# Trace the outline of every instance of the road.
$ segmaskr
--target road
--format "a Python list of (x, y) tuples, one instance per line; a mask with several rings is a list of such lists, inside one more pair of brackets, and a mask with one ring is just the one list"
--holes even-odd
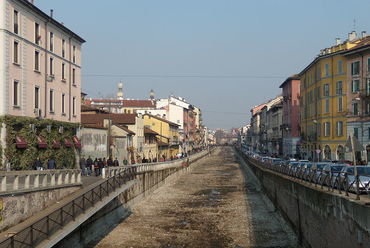
[(241, 248), (246, 247), (298, 247), (296, 237), (292, 231), (264, 195), (260, 192), (258, 183), (249, 170), (244, 173), (232, 149), (226, 147), (217, 149), (211, 156), (194, 165), (192, 170), (182, 175), (178, 178), (156, 190), (152, 195), (134, 206), (132, 210), (133, 214), (118, 226), (96, 245), (97, 248), (130, 247), (169, 247), (173, 248), (188, 247), (214, 248), (223, 247)]

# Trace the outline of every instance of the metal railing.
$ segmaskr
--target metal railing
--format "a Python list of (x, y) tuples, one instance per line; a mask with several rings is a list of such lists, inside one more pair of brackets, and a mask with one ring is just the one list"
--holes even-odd
[(51, 213), (34, 222), (29, 226), (15, 233), (8, 233), (8, 237), (4, 240), (0, 241), (0, 247), (11, 248), (30, 247), (34, 247), (41, 243), (44, 240), (48, 238), (56, 232), (61, 229), (91, 208), (95, 206), (95, 204), (129, 181), (135, 178), (136, 173), (136, 166), (131, 168), (126, 168), (126, 170), (113, 177), (107, 179), (98, 185), (64, 205), (60, 207)]
[(346, 197), (351, 195), (348, 193), (353, 193), (356, 200), (360, 200), (360, 195), (363, 194), (370, 196), (370, 181), (361, 180), (361, 176), (346, 172), (334, 172), (323, 170), (324, 169), (307, 168), (300, 166), (296, 167), (290, 166), (286, 164), (277, 164), (265, 163), (257, 159), (251, 157), (242, 152), (241, 151), (242, 156), (247, 160), (257, 165), (262, 167), (294, 178), (312, 184), (316, 187), (320, 187), (321, 190), (326, 188), (328, 192), (333, 192), (337, 190), (339, 194), (345, 193)]

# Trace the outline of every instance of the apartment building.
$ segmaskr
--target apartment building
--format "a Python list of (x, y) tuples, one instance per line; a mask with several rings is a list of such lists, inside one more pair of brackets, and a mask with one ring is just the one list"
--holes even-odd
[(34, 117), (76, 123), (80, 122), (81, 84), (81, 45), (86, 41), (52, 17), (52, 13), (48, 15), (35, 6), (32, 1), (20, 0), (2, 0), (0, 4), (1, 17), (0, 22), (0, 64), (1, 68), (0, 73), (0, 115), (8, 115)]
[(321, 50), (320, 54), (307, 66), (303, 69), (299, 75), (301, 80), (300, 89), (301, 94), (300, 107), (302, 146), (301, 152), (303, 157), (315, 160), (325, 159), (334, 160), (341, 160), (345, 159), (345, 145), (347, 137), (347, 119), (348, 87), (354, 87), (357, 92), (358, 85), (356, 81), (353, 85), (347, 85), (347, 75), (348, 71), (347, 64), (347, 59), (344, 55), (344, 53), (358, 44), (362, 39), (357, 37), (355, 32), (351, 32), (346, 41), (342, 43), (338, 38), (336, 44), (332, 47)]

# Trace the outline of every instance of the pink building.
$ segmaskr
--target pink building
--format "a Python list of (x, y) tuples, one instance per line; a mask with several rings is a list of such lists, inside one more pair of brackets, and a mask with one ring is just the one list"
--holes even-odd
[(34, 117), (67, 122), (80, 123), (81, 86), (81, 45), (86, 41), (52, 17), (52, 13), (48, 15), (35, 6), (32, 1), (20, 0), (1, 0), (0, 5), (0, 10), (2, 18), (0, 18), (0, 64), (1, 68), (0, 73), (0, 116), (8, 115)]
[(299, 153), (300, 129), (299, 107), (300, 85), (300, 80), (298, 75), (292, 75), (285, 80), (280, 86), (282, 88), (283, 98), (283, 118), (281, 127), (283, 139), (282, 143), (283, 147), (283, 155), (291, 157), (297, 156)]

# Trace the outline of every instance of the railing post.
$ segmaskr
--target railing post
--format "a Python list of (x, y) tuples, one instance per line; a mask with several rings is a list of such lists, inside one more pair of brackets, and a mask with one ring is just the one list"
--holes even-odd
[(30, 227), (30, 242), (32, 248), (34, 244), (33, 226), (32, 224)]
[(55, 172), (52, 172), (51, 175), (51, 179), (50, 184), (51, 186), (55, 186)]
[(77, 183), (81, 183), (81, 172), (79, 171), (77, 171)]
[(6, 191), (7, 189), (7, 176), (3, 176), (5, 177), (2, 177), (1, 182), (1, 191)]
[(77, 183), (76, 182), (76, 172), (72, 172), (71, 180), (71, 184)]
[(72, 212), (73, 220), (75, 220), (75, 202), (73, 199), (72, 204)]
[(70, 171), (66, 171), (65, 175), (64, 184), (67, 185), (69, 184), (70, 180), (70, 176), (71, 172)]
[(345, 173), (345, 188), (346, 196), (349, 196), (348, 191), (348, 182), (349, 184), (348, 179), (348, 175), (346, 171)]
[(26, 175), (25, 178), (24, 188), (27, 189), (31, 188), (30, 187), (30, 175)]
[(16, 175), (13, 183), (13, 190), (18, 190), (19, 188), (19, 177), (20, 176)]
[(47, 187), (48, 183), (48, 176), (49, 178), (48, 174), (44, 174), (42, 183), (42, 187)]
[(47, 228), (46, 233), (49, 238), (50, 236), (50, 225), (49, 221), (50, 223), (49, 216), (50, 215), (47, 215), (46, 226), (46, 230)]
[(360, 200), (360, 194), (359, 189), (360, 185), (360, 181), (359, 176), (357, 171), (355, 179), (356, 181), (356, 200)]
[(40, 179), (39, 180), (40, 175), (38, 173), (36, 176), (35, 174), (33, 186), (34, 188), (38, 188), (40, 183), (39, 181)]
[(58, 173), (57, 176), (57, 185), (62, 185), (63, 181), (63, 173), (65, 172), (61, 171), (60, 172), (56, 172)]

